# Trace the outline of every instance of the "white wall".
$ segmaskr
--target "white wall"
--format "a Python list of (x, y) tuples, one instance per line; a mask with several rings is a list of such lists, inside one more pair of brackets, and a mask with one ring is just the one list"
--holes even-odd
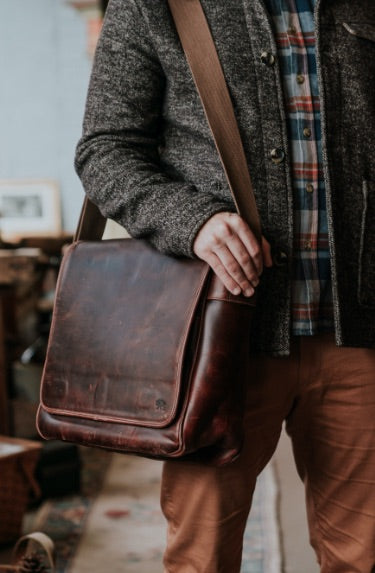
[(0, 179), (51, 178), (58, 182), (60, 188), (64, 231), (74, 231), (83, 196), (81, 185), (74, 171), (73, 162), (75, 146), (80, 134), (87, 87), (92, 62), (87, 53), (86, 22), (84, 16), (63, 0), (0, 0)]

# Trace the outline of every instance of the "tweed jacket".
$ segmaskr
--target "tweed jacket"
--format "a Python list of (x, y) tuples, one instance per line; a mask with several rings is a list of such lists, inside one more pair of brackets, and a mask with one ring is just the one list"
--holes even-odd
[[(195, 236), (206, 220), (216, 212), (234, 209), (228, 188), (196, 90), (172, 22), (166, 0), (110, 0), (94, 63), (87, 100), (82, 137), (77, 145), (76, 168), (86, 192), (108, 217), (118, 221), (135, 237), (146, 238), (161, 251), (180, 256), (193, 256), (192, 246)], [(336, 342), (340, 345), (375, 347), (375, 335), (375, 1), (368, 0), (317, 0), (316, 15), (317, 60), (321, 97), (323, 152), (332, 272)], [(202, 0), (230, 91), (254, 187), (264, 234), (272, 245), (275, 265), (262, 274), (254, 329), (256, 348), (277, 355), (288, 355), (290, 346), (290, 312), (291, 266), (293, 255), (293, 198), (291, 185), (290, 158), (281, 80), (272, 23), (261, 0)], [(283, 161), (273, 163), (274, 149)]]

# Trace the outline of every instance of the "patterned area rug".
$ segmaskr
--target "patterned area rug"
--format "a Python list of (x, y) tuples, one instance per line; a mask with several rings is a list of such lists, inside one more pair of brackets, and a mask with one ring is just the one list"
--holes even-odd
[[(32, 521), (28, 520), (26, 527), (27, 531), (42, 531), (51, 537), (54, 541), (56, 553), (56, 573), (67, 573), (79, 545), (94, 502), (103, 487), (103, 483), (112, 459), (112, 454), (104, 450), (88, 448), (81, 448), (80, 453), (82, 462), (81, 483), (81, 489), (80, 494), (69, 495), (59, 498), (49, 500), (43, 504)], [(102, 573), (97, 570), (93, 569), (92, 573)]]
[[(95, 450), (85, 451), (82, 495), (47, 502), (40, 511), (34, 527), (48, 534), (56, 543), (57, 564), (56, 573), (100, 573), (107, 571), (114, 573), (162, 573), (162, 554), (165, 543), (166, 527), (159, 506), (161, 463), (135, 457), (117, 455)], [(272, 466), (268, 466), (258, 479), (252, 510), (245, 536), (243, 563), (241, 573), (280, 573), (281, 565), (277, 513), (277, 490)]]

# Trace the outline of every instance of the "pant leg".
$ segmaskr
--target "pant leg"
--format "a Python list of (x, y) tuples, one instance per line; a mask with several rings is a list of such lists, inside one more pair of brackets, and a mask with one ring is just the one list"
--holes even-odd
[(164, 559), (165, 573), (239, 573), (241, 565), (243, 535), (247, 520), (257, 476), (270, 459), (277, 445), (283, 420), (289, 410), (293, 396), (293, 380), (295, 380), (295, 363), (288, 358), (254, 361), (248, 395), (245, 421), (246, 435), (244, 448), (238, 459), (229, 465), (218, 468), (208, 465), (173, 461), (165, 463), (162, 480), (161, 503), (164, 514), (168, 521), (168, 540)]
[(287, 421), (287, 429), (292, 438), (297, 467), (306, 487), (306, 495), (311, 541), (316, 551), (321, 567), (321, 573), (370, 573), (375, 570), (375, 350), (336, 347), (332, 337), (327, 336), (301, 339), (301, 370), (299, 398)]

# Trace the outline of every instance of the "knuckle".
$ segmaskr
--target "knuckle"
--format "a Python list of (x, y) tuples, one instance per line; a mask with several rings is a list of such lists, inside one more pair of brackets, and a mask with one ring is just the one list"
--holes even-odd
[(221, 239), (228, 239), (232, 234), (231, 228), (230, 227), (227, 222), (221, 221), (223, 222), (220, 222), (217, 229), (217, 233), (220, 238), (221, 236)]
[(249, 262), (250, 262), (250, 258), (248, 254), (246, 253), (241, 253), (238, 258), (238, 261), (242, 267), (248, 266)]
[(258, 266), (261, 264), (263, 258), (262, 255), (261, 251), (257, 250), (252, 256), (252, 258), (255, 264)]
[(229, 273), (233, 276), (240, 275), (239, 267), (238, 264), (234, 261), (229, 261), (226, 266)]
[(216, 248), (216, 249), (221, 247), (226, 244), (230, 236), (230, 230), (227, 224), (223, 223), (220, 223), (216, 228), (211, 238), (211, 244), (214, 249)]
[(213, 236), (211, 242), (212, 249), (214, 250), (219, 248), (223, 245), (223, 241), (222, 236), (219, 235), (221, 234), (216, 234), (214, 235)]
[(262, 255), (262, 252), (260, 247), (258, 243), (255, 244), (252, 251), (252, 257), (258, 259), (260, 259)]
[(236, 213), (232, 213), (231, 216), (231, 225), (236, 229), (241, 230), (248, 229), (248, 227), (247, 225), (241, 216)]
[(236, 229), (241, 232), (248, 230), (248, 226), (247, 225), (242, 218), (238, 216), (235, 222)]
[(222, 273), (223, 267), (221, 263), (218, 260), (214, 259), (211, 261), (207, 261), (211, 267), (217, 274)]

